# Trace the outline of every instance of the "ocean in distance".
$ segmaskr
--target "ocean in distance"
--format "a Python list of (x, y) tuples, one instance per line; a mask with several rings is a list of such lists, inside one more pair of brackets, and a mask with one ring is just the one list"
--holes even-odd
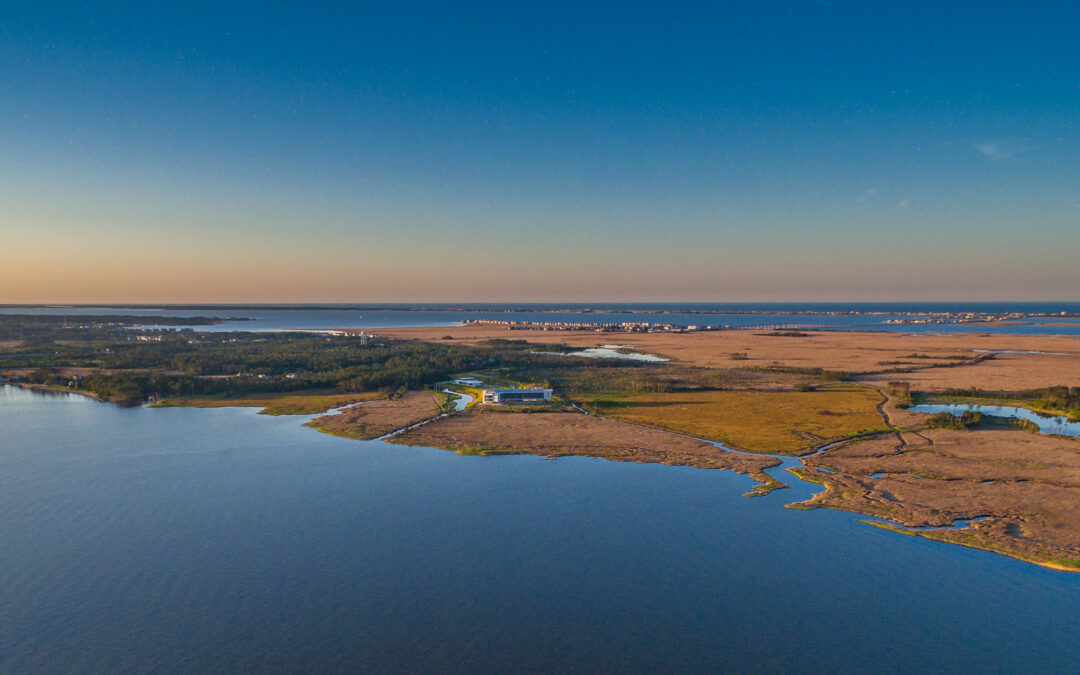
[[(720, 325), (736, 327), (791, 324), (817, 328), (844, 330), (877, 330), (912, 333), (1054, 334), (1080, 336), (1080, 303), (999, 302), (995, 303), (779, 303), (775, 304), (717, 303), (554, 304), (550, 303), (499, 304), (487, 303), (403, 305), (271, 305), (129, 306), (0, 306), (0, 314), (101, 315), (127, 315), (148, 316), (147, 325), (153, 325), (153, 317), (210, 317), (247, 319), (193, 327), (197, 331), (254, 331), (358, 329), (377, 331), (381, 328), (416, 326), (451, 326), (466, 320), (487, 319), (505, 321), (604, 323), (638, 322), (667, 323), (678, 325)], [(967, 311), (995, 313), (1018, 312), (1051, 314), (1055, 317), (1014, 324), (895, 324), (889, 320), (912, 318), (901, 313), (918, 313), (928, 317), (934, 313)], [(791, 314), (792, 312), (863, 312), (857, 315), (819, 314)], [(1070, 318), (1059, 317), (1064, 311)]]
[(859, 522), (859, 516), (836, 511), (791, 511), (781, 507), (818, 489), (800, 482), (763, 498), (743, 498), (750, 479), (727, 472), (574, 458), (466, 457), (439, 450), (335, 438), (301, 426), (305, 418), (258, 416), (253, 409), (124, 408), (78, 396), (0, 387), (0, 576), (0, 672), (243, 671), (247, 670), (503, 672), (557, 671), (956, 672), (1075, 672), (1080, 666), (1080, 578), (993, 554), (895, 534)]

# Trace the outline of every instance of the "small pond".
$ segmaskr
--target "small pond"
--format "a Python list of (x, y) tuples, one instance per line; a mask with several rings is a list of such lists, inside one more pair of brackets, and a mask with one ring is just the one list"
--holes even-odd
[(626, 351), (629, 347), (611, 344), (592, 348), (587, 348), (572, 352), (563, 352), (558, 354), (565, 356), (575, 356), (589, 358), (610, 358), (652, 362), (665, 362), (669, 360), (656, 355)]
[(955, 415), (968, 411), (976, 411), (989, 416), (1015, 418), (1028, 420), (1036, 424), (1042, 433), (1080, 437), (1080, 422), (1074, 422), (1065, 417), (1044, 416), (1027, 409), (1017, 407), (967, 404), (924, 404), (908, 408), (913, 412), (934, 414), (945, 412)]

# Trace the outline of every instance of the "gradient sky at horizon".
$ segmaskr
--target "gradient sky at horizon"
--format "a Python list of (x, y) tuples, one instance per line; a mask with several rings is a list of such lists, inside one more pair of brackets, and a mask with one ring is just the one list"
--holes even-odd
[(806, 2), (686, 3), (258, 3), (226, 8), (214, 3), (4, 3), (0, 18), (0, 303), (65, 302), (750, 301), (917, 300), (1077, 300), (1080, 282), (1080, 52), (1074, 36), (1080, 13), (1076, 3), (950, 2)]

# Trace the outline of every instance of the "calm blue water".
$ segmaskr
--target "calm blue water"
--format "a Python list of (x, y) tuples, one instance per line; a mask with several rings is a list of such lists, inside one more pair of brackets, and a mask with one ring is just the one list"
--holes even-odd
[(784, 510), (782, 503), (810, 493), (806, 486), (757, 499), (739, 497), (752, 483), (734, 473), (578, 459), (548, 461), (533, 457), (461, 457), (448, 452), (332, 438), (302, 427), (298, 418), (260, 416), (250, 409), (126, 409), (69, 395), (47, 396), (6, 387), (0, 395), (0, 671), (231, 671), (246, 669), (312, 671), (692, 671), (743, 670), (786, 672), (864, 671), (1075, 672), (1080, 665), (1080, 577), (985, 553), (894, 534), (858, 523), (851, 513)]
[[(1080, 303), (1069, 303), (835, 303), (735, 304), (597, 304), (593, 305), (521, 304), (516, 305), (458, 304), (469, 311), (448, 311), (435, 305), (421, 311), (402, 311), (344, 305), (289, 310), (247, 307), (241, 309), (208, 307), (179, 309), (56, 307), (0, 307), (0, 314), (39, 314), (144, 315), (151, 317), (215, 316), (224, 318), (243, 317), (254, 321), (232, 321), (212, 326), (195, 326), (197, 330), (215, 331), (248, 330), (268, 331), (275, 330), (362, 328), (369, 329), (409, 326), (448, 326), (467, 319), (601, 323), (642, 322), (696, 325), (755, 326), (775, 324), (807, 324), (818, 328), (883, 330), (908, 333), (945, 332), (964, 332), (1018, 334), (1066, 334), (1080, 337), (1080, 319), (1040, 319), (1029, 325), (889, 324), (886, 320), (900, 318), (897, 314), (848, 316), (782, 314), (789, 311), (936, 312), (959, 311), (1002, 312), (1012, 311), (1080, 314)], [(635, 309), (654, 312), (642, 314), (615, 313), (612, 309)], [(1069, 326), (1040, 326), (1041, 321), (1074, 323)], [(764, 311), (765, 315), (736, 313), (749, 310)], [(693, 314), (688, 311), (722, 312), (717, 314)], [(538, 311), (550, 309), (568, 310), (552, 313)], [(507, 313), (509, 306), (524, 310)]]

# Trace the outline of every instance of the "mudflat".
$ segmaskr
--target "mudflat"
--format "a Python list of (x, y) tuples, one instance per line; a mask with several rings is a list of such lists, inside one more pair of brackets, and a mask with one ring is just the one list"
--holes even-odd
[(442, 448), (468, 454), (532, 454), (553, 457), (573, 455), (602, 458), (607, 460), (655, 463), (713, 469), (726, 469), (751, 476), (767, 489), (783, 486), (761, 471), (780, 464), (779, 460), (730, 452), (704, 441), (658, 430), (572, 412), (503, 412), (470, 410), (404, 432), (387, 440), (394, 443)]

